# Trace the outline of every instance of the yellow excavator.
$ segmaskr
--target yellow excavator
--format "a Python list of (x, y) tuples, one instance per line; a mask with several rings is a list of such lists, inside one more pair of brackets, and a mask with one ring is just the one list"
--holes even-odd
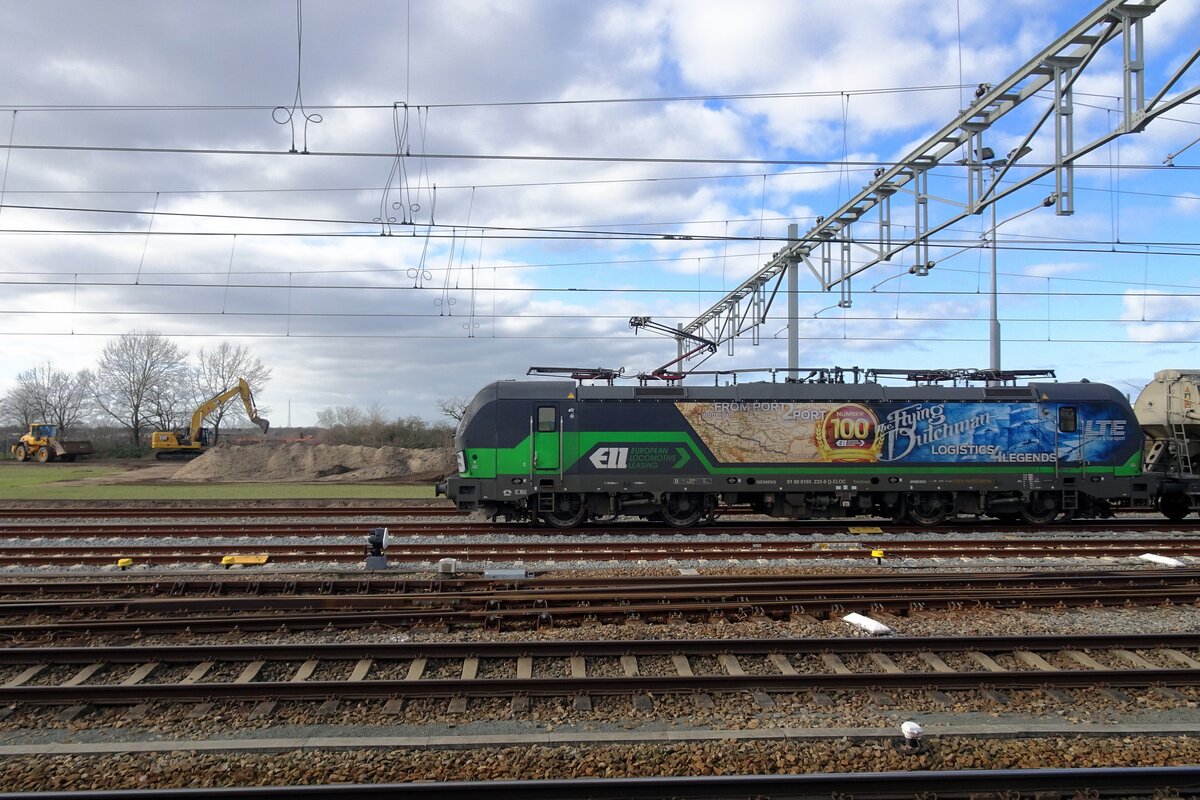
[(249, 385), (244, 379), (239, 379), (238, 384), (218, 394), (201, 404), (193, 413), (189, 427), (170, 431), (157, 431), (152, 434), (151, 444), (158, 460), (182, 460), (197, 457), (216, 443), (213, 429), (203, 426), (204, 418), (233, 398), (240, 395), (248, 416), (265, 434), (269, 428), (269, 421), (259, 416)]

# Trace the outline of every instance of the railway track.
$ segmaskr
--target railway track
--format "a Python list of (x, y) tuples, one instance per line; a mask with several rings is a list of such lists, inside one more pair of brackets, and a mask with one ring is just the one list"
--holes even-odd
[(199, 505), (169, 506), (152, 504), (134, 507), (108, 507), (91, 504), (80, 506), (58, 504), (53, 508), (38, 506), (14, 506), (0, 509), (0, 519), (122, 518), (133, 519), (156, 517), (169, 518), (271, 517), (324, 517), (369, 516), (405, 517), (420, 516), (463, 516), (450, 504), (424, 505), (392, 505), (318, 506), (260, 506), (248, 503), (234, 505)]
[[(1200, 557), (1200, 539), (1173, 537), (1141, 538), (1123, 541), (1108, 537), (1091, 539), (893, 539), (871, 538), (864, 541), (782, 541), (771, 538), (741, 538), (733, 541), (691, 536), (670, 541), (618, 540), (571, 542), (410, 542), (393, 537), (385, 555), (395, 563), (432, 563), (444, 558), (481, 563), (599, 561), (806, 560), (868, 558), (878, 549), (888, 558), (1024, 558), (1085, 557), (1131, 558), (1149, 552), (1172, 557)], [(220, 563), (226, 556), (265, 555), (274, 563), (360, 563), (365, 555), (362, 541), (351, 543), (260, 544), (235, 541), (216, 543), (126, 544), (86, 543), (79, 537), (68, 537), (63, 545), (30, 544), (0, 545), (0, 566), (111, 565), (125, 557), (137, 564)]]
[(464, 713), (473, 698), (506, 698), (516, 714), (527, 711), (531, 697), (574, 698), (575, 707), (590, 706), (591, 698), (610, 696), (632, 697), (635, 707), (651, 710), (657, 697), (692, 694), (702, 706), (716, 693), (741, 692), (760, 707), (774, 708), (773, 694), (811, 693), (810, 702), (834, 706), (836, 692), (926, 691), (932, 704), (951, 704), (947, 692), (984, 691), (1001, 706), (1008, 702), (1003, 691), (1042, 690), (1064, 703), (1074, 702), (1069, 690), (1148, 690), (1187, 703), (1199, 696), (1181, 691), (1200, 685), (1200, 633), (1155, 634), (853, 639), (743, 639), (422, 643), (368, 643), (244, 645), (7, 648), (0, 650), (0, 704), (49, 704), (70, 706), (163, 703), (213, 703), (227, 699), (258, 702), (257, 716), (265, 716), (279, 701), (322, 701), (330, 714), (340, 702), (382, 700), (389, 704), (375, 713), (396, 713), (409, 698), (448, 699), (448, 713)]
[[(619, 522), (590, 524), (566, 530), (520, 523), (473, 521), (451, 509), (434, 507), (401, 507), (381, 510), (335, 509), (336, 514), (280, 512), (271, 516), (316, 517), (335, 515), (369, 517), (374, 521), (260, 521), (258, 509), (215, 509), (168, 516), (153, 510), (124, 511), (114, 514), (53, 510), (40, 514), (0, 511), (0, 538), (20, 539), (77, 536), (123, 536), (151, 538), (245, 536), (363, 536), (373, 527), (386, 524), (392, 537), (443, 535), (507, 534), (586, 539), (595, 536), (665, 536), (682, 537), (754, 535), (910, 534), (923, 535), (960, 532), (1044, 536), (1049, 532), (1069, 534), (1158, 533), (1194, 534), (1200, 531), (1199, 521), (1172, 522), (1157, 518), (1134, 518), (1099, 520), (1074, 520), (1049, 526), (1030, 526), (964, 517), (936, 527), (901, 525), (881, 520), (832, 520), (810, 521), (757, 519), (727, 520), (681, 531), (646, 522)], [(244, 522), (198, 522), (198, 520), (242, 517)], [(187, 517), (183, 522), (148, 521), (165, 516)], [(411, 517), (446, 517), (448, 522), (416, 521)], [(61, 522), (25, 522), (37, 518), (69, 518)], [(90, 522), (91, 518), (120, 518), (123, 522)]]
[[(289, 581), (121, 583), (126, 592), (145, 591), (150, 596), (122, 597), (47, 598), (37, 583), (19, 584), (21, 596), (6, 595), (0, 603), (0, 641), (29, 642), (98, 635), (188, 635), (270, 631), (444, 628), (527, 629), (640, 622), (679, 623), (731, 620), (819, 620), (854, 612), (901, 617), (932, 610), (970, 607), (994, 609), (1192, 604), (1200, 602), (1200, 572), (1193, 570), (1147, 571), (1132, 572), (921, 574), (810, 576), (689, 576), (644, 578), (536, 579), (500, 583), (486, 580), (402, 581), (324, 581), (315, 592), (312, 584)], [(63, 583), (54, 583), (53, 591), (63, 591)]]
[[(596, 778), (472, 781), (429, 781), (390, 783), (204, 788), (202, 797), (218, 800), (265, 800), (303, 798), (307, 800), (384, 800), (413, 797), (425, 800), (494, 800), (497, 796), (528, 800), (562, 800), (566, 798), (588, 798), (592, 800), (711, 800), (715, 798), (757, 798), (763, 800), (842, 797), (866, 800), (935, 797), (941, 800), (976, 800), (994, 797), (1150, 798), (1154, 800), (1189, 796), (1200, 790), (1200, 766), (1128, 767), (1098, 768), (966, 770), (699, 776), (636, 778)], [(0, 800), (117, 800), (120, 796), (110, 790), (0, 793)], [(141, 800), (193, 800), (200, 796), (195, 789), (138, 788), (135, 796)]]

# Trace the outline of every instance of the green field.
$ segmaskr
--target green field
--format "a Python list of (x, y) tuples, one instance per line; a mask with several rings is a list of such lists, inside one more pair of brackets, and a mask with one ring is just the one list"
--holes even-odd
[(248, 500), (271, 499), (394, 499), (434, 497), (433, 485), (360, 484), (244, 483), (177, 484), (123, 484), (61, 485), (71, 482), (121, 473), (127, 470), (117, 467), (26, 464), (0, 468), (0, 500)]

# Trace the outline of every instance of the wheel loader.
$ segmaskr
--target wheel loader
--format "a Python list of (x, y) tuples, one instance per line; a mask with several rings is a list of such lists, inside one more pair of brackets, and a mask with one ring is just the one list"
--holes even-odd
[(33, 461), (45, 463), (57, 460), (72, 462), (77, 458), (90, 455), (94, 452), (91, 442), (87, 440), (67, 440), (59, 437), (57, 425), (46, 423), (31, 423), (28, 431), (9, 448), (18, 462)]

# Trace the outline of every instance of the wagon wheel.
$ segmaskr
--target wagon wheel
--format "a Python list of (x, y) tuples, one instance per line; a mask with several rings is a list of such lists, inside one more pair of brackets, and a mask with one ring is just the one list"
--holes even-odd
[(575, 493), (565, 493), (554, 496), (554, 510), (549, 512), (543, 512), (541, 516), (547, 524), (553, 527), (565, 529), (575, 527), (585, 519), (586, 509), (582, 495)]
[(40, 463), (46, 463), (52, 460), (51, 452), (47, 446), (40, 446), (36, 453), (36, 460)]
[(682, 528), (690, 527), (696, 524), (706, 511), (705, 495), (694, 495), (686, 493), (665, 493), (661, 501), (661, 513), (664, 522), (671, 527)]
[(1190, 512), (1190, 501), (1185, 493), (1163, 495), (1158, 502), (1160, 512), (1171, 521), (1179, 521), (1185, 518)]
[(1058, 500), (1054, 493), (1044, 492), (1033, 492), (1019, 511), (1021, 519), (1028, 524), (1035, 525), (1043, 525), (1054, 521), (1060, 512)]
[(24, 462), (29, 458), (29, 454), (25, 446), (23, 445), (18, 445), (15, 451), (15, 457), (18, 462)]
[(931, 493), (919, 493), (913, 496), (908, 504), (908, 515), (910, 520), (916, 524), (928, 527), (936, 526), (945, 520), (951, 512), (953, 507), (953, 499), (944, 493), (929, 492)]

